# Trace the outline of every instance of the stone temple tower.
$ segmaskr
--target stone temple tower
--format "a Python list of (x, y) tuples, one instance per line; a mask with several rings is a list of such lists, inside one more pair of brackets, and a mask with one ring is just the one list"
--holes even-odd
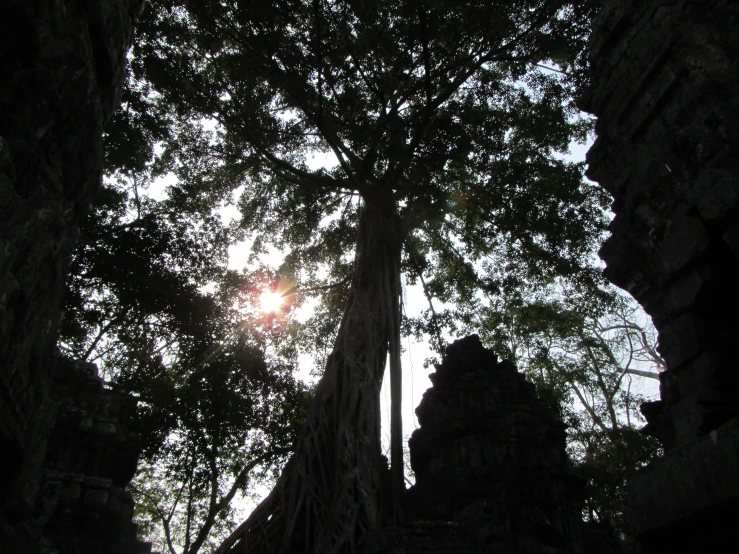
[[(477, 336), (473, 335), (450, 344), (442, 363), (430, 377), (434, 386), (427, 390), (417, 410), (420, 426), (410, 438), (411, 462), (417, 483), (406, 492), (406, 525), (395, 529), (386, 529), (376, 537), (370, 537), (367, 551), (376, 554), (413, 554), (417, 552), (486, 554), (523, 553), (578, 554), (590, 551), (585, 545), (593, 540), (592, 533), (587, 533), (581, 517), (583, 483), (566, 472), (565, 425), (551, 417), (535, 396), (534, 387), (507, 361), (500, 362), (492, 351), (484, 348)], [(597, 552), (613, 552), (613, 541), (600, 541)]]

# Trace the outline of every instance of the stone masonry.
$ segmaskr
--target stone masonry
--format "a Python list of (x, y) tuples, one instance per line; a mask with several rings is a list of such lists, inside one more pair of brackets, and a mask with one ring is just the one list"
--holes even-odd
[(52, 375), (58, 365), (52, 354), (61, 315), (61, 300), (70, 255), (77, 241), (79, 223), (102, 179), (102, 124), (119, 105), (120, 90), (125, 71), (125, 57), (131, 41), (133, 24), (143, 8), (143, 0), (5, 0), (0, 3), (0, 462), (0, 552), (35, 552), (38, 546), (37, 507), (44, 471), (45, 450), (55, 415), (52, 395)]
[(434, 386), (427, 390), (417, 410), (420, 426), (410, 438), (411, 463), (417, 483), (407, 491), (406, 508), (408, 522), (404, 527), (386, 529), (377, 536), (369, 536), (366, 552), (373, 554), (467, 553), (471, 554), (542, 553), (585, 553), (581, 507), (584, 484), (566, 472), (565, 425), (548, 415), (543, 405), (536, 399), (533, 386), (507, 361), (499, 362), (493, 352), (483, 347), (478, 336), (472, 335), (449, 345), (442, 363), (430, 377)]
[(150, 545), (138, 542), (136, 525), (132, 523), (134, 502), (124, 488), (132, 478), (137, 466), (139, 447), (137, 436), (131, 429), (137, 403), (130, 395), (105, 389), (95, 365), (58, 359), (53, 377), (51, 399), (56, 408), (53, 426), (49, 433), (39, 499), (35, 513), (35, 524), (42, 536), (41, 551), (45, 554), (67, 553), (82, 554), (146, 554), (150, 552)]
[(631, 485), (631, 507), (634, 532), (649, 552), (706, 552), (720, 544), (739, 543), (737, 524), (725, 522), (739, 511), (739, 373), (736, 369), (736, 347), (739, 331), (739, 145), (739, 3), (735, 0), (667, 0), (659, 2), (613, 0), (605, 2), (594, 29), (591, 47), (591, 88), (582, 100), (583, 107), (598, 117), (596, 142), (588, 154), (588, 177), (599, 182), (614, 197), (611, 235), (599, 254), (607, 262), (606, 277), (635, 296), (652, 317), (660, 335), (660, 350), (668, 365), (661, 377), (661, 401), (644, 406), (648, 432), (662, 440), (667, 456), (636, 477)]

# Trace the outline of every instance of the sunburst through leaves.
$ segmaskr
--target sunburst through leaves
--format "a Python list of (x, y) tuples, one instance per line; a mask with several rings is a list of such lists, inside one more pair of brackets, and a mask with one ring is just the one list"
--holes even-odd
[(259, 298), (260, 309), (266, 314), (277, 312), (282, 310), (285, 303), (283, 295), (278, 292), (268, 291), (264, 291)]

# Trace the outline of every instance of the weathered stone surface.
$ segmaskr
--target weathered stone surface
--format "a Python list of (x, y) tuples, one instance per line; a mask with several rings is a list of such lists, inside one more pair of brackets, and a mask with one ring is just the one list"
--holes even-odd
[(368, 538), (366, 552), (408, 554), (427, 552), (449, 553), (584, 552), (581, 513), (582, 484), (565, 471), (566, 458), (564, 425), (550, 417), (534, 395), (534, 387), (507, 361), (499, 362), (493, 352), (484, 348), (478, 337), (473, 335), (450, 344), (442, 363), (430, 377), (434, 386), (426, 392), (417, 410), (420, 426), (413, 434), (409, 443), (416, 484), (407, 491), (406, 510), (411, 522), (402, 528), (389, 529)]
[(654, 463), (637, 475), (630, 484), (629, 506), (635, 533), (639, 536), (650, 552), (723, 552), (731, 545), (739, 544), (739, 528), (736, 524), (736, 518), (739, 513), (739, 457), (739, 420), (734, 420), (689, 443), (677, 447), (665, 458)]
[[(38, 542), (32, 523), (43, 471), (45, 441), (54, 417), (50, 395), (50, 380), (55, 363), (52, 354), (61, 313), (61, 299), (69, 258), (78, 236), (78, 224), (101, 180), (102, 150), (102, 125), (119, 103), (119, 94), (134, 22), (143, 7), (143, 0), (62, 0), (51, 2), (6, 0), (0, 4), (0, 448), (5, 466), (0, 474), (0, 550), (21, 553)], [(1, 547), (9, 541), (15, 545), (12, 550)]]
[(719, 552), (739, 540), (735, 519), (739, 512), (739, 381), (735, 354), (739, 325), (739, 200), (739, 29), (739, 3), (734, 0), (670, 0), (655, 2), (610, 0), (605, 3), (593, 32), (591, 48), (591, 89), (582, 100), (583, 106), (598, 117), (596, 142), (588, 154), (589, 174), (614, 196), (612, 233), (599, 254), (607, 262), (606, 277), (631, 292), (653, 318), (660, 335), (660, 349), (668, 368), (660, 377), (661, 400), (641, 406), (648, 421), (645, 431), (658, 437), (666, 448), (666, 457), (640, 473), (630, 484), (630, 516), (644, 552)]
[[(717, 392), (710, 404), (696, 400), (699, 412), (673, 406), (673, 399), (664, 398), (663, 424), (651, 426), (665, 433), (661, 438), (667, 449), (695, 438), (739, 414), (739, 376), (731, 356), (739, 331), (739, 320), (732, 315), (739, 310), (739, 260), (735, 228), (739, 214), (739, 41), (739, 3), (728, 0), (673, 0), (656, 3), (607, 1), (594, 30), (591, 48), (591, 88), (582, 101), (584, 108), (598, 116), (596, 142), (588, 154), (588, 175), (614, 195), (612, 233), (600, 252), (607, 264), (606, 277), (632, 293), (652, 317), (660, 333), (660, 349), (669, 367), (663, 379), (693, 379), (680, 368), (698, 357), (710, 360)], [(677, 385), (684, 392), (690, 387)]]
[(132, 523), (133, 499), (124, 489), (135, 472), (139, 451), (138, 439), (130, 429), (137, 402), (131, 396), (105, 389), (94, 365), (55, 358), (45, 411), (54, 415), (44, 437), (44, 458), (40, 461), (39, 493), (32, 499), (33, 503), (16, 502), (18, 511), (5, 514), (0, 552), (40, 552), (51, 554), (96, 554), (100, 552), (115, 554), (145, 554), (150, 552), (150, 546), (137, 540), (136, 526)]
[(105, 389), (94, 364), (76, 363), (60, 358), (54, 371), (51, 397), (57, 408), (54, 423), (49, 433), (40, 493), (35, 512), (35, 524), (43, 538), (42, 545), (47, 552), (86, 554), (104, 552), (112, 554), (144, 554), (150, 552), (150, 546), (137, 540), (136, 526), (132, 523), (133, 499), (124, 489), (136, 470), (139, 448), (137, 437), (130, 429), (136, 410), (136, 401), (129, 395)]

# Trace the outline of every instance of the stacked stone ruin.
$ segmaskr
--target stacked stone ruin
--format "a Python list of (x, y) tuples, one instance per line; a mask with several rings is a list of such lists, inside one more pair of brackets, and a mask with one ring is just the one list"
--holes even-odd
[(578, 554), (588, 552), (606, 554), (620, 551), (619, 540), (585, 525), (581, 519), (584, 484), (566, 471), (565, 426), (551, 415), (536, 397), (534, 387), (509, 361), (499, 361), (494, 353), (484, 347), (477, 336), (473, 335), (450, 344), (442, 362), (430, 377), (434, 387), (427, 390), (417, 411), (420, 427), (412, 434), (409, 444), (416, 484), (405, 492), (405, 525), (384, 529), (368, 536), (364, 552), (368, 554), (498, 554), (517, 553)]
[(36, 525), (43, 530), (41, 545), (43, 553), (108, 554), (148, 554), (151, 546), (138, 541), (136, 525), (132, 523), (134, 504), (132, 497), (125, 489), (135, 473), (139, 451), (138, 437), (131, 429), (138, 402), (127, 394), (106, 389), (95, 365), (59, 359), (53, 374), (51, 404), (55, 406), (55, 417), (48, 436), (39, 499), (36, 504)]
[[(119, 105), (126, 55), (131, 43), (133, 24), (143, 8), (143, 0), (64, 0), (45, 2), (30, 0), (5, 0), (0, 5), (0, 462), (0, 552), (16, 554), (47, 552), (77, 552), (82, 553), (119, 552), (108, 543), (116, 535), (122, 546), (135, 544), (135, 530), (131, 525), (131, 502), (119, 492), (131, 474), (130, 459), (137, 454), (124, 448), (129, 466), (115, 478), (114, 474), (121, 469), (109, 457), (110, 467), (90, 462), (92, 457), (105, 455), (93, 449), (75, 460), (63, 456), (64, 444), (77, 444), (79, 448), (116, 449), (125, 421), (110, 421), (116, 412), (104, 414), (99, 411), (116, 404), (112, 397), (100, 390), (91, 397), (77, 385), (89, 381), (84, 369), (67, 366), (53, 355), (61, 313), (61, 304), (69, 260), (79, 234), (79, 224), (102, 180), (102, 125)], [(107, 537), (87, 524), (94, 505), (109, 528)], [(85, 412), (92, 428), (86, 431), (74, 426), (69, 410)], [(117, 429), (108, 435), (96, 428), (103, 420)]]
[(592, 85), (581, 106), (597, 116), (597, 140), (588, 154), (588, 176), (614, 195), (612, 232), (599, 254), (607, 262), (606, 277), (631, 293), (652, 317), (659, 332), (659, 350), (668, 365), (660, 380), (661, 400), (644, 406), (648, 432), (660, 439), (667, 455), (631, 482), (630, 507), (634, 533), (648, 552), (709, 552), (714, 547), (739, 542), (735, 518), (739, 511), (739, 376), (735, 362), (739, 328), (739, 152), (739, 2), (726, 0), (692, 0), (652, 2), (618, 0), (606, 2), (594, 27), (590, 56)]

